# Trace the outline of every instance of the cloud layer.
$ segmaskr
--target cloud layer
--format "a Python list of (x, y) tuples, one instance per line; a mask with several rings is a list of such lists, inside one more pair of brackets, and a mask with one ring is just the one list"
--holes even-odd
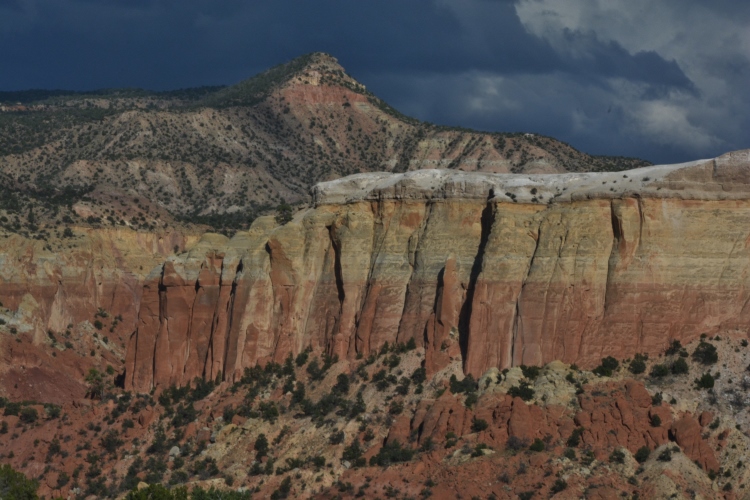
[(236, 82), (261, 70), (304, 53), (321, 50), (337, 56), (350, 73), (400, 110), (433, 122), (501, 131), (530, 131), (554, 136), (590, 153), (641, 156), (656, 162), (674, 162), (716, 155), (728, 150), (750, 147), (750, 93), (746, 89), (750, 76), (750, 4), (738, 1), (663, 0), (437, 0), (410, 3), (396, 0), (243, 2), (238, 0), (0, 0), (0, 42), (4, 49), (0, 64), (0, 89), (51, 88), (81, 89), (132, 86), (161, 89)]

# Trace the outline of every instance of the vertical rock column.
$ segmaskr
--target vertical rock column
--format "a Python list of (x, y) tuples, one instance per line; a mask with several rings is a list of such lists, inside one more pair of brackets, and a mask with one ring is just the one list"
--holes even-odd
[(535, 205), (521, 205), (506, 203), (495, 203), (493, 220), (482, 260), (482, 266), (474, 288), (469, 323), (466, 353), (464, 360), (464, 371), (478, 377), (490, 367), (511, 367), (519, 296), (526, 279), (538, 244), (540, 215), (546, 208)]

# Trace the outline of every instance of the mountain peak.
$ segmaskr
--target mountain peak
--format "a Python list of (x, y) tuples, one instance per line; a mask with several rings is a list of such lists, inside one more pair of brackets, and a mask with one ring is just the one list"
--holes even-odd
[(323, 52), (315, 52), (303, 55), (302, 55), (289, 62), (291, 63), (301, 59), (305, 61), (309, 67), (313, 68), (320, 65), (335, 69), (343, 69), (336, 58), (330, 54)]
[(348, 76), (336, 58), (327, 53), (319, 52), (314, 52), (300, 56), (285, 63), (273, 67), (255, 76), (217, 92), (206, 99), (202, 104), (213, 107), (252, 106), (262, 101), (274, 90), (285, 85), (301, 74), (309, 74), (315, 72), (327, 76), (332, 76), (337, 80), (355, 84), (363, 88), (363, 86)]

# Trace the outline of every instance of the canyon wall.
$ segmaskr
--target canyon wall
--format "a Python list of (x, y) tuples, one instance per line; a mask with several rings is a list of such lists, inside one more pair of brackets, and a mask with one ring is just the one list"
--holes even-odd
[(251, 229), (230, 239), (207, 234), (189, 253), (169, 258), (146, 279), (137, 324), (127, 349), (125, 387), (140, 392), (173, 384), (188, 384), (195, 376), (237, 380), (245, 367), (273, 360), (278, 362), (307, 348), (349, 359), (367, 355), (386, 343), (414, 341), (426, 350), (426, 365), (431, 373), (460, 356), (465, 372), (478, 376), (491, 367), (543, 364), (556, 359), (592, 368), (603, 356), (630, 357), (639, 352), (660, 353), (673, 338), (687, 342), (703, 334), (731, 330), (746, 333), (750, 318), (750, 151), (739, 151), (711, 160), (611, 173), (542, 175), (483, 174), (433, 170), (396, 174), (361, 174), (318, 185), (313, 189), (314, 207), (297, 214), (291, 222), (279, 228), (270, 217), (258, 219)]
[(46, 338), (48, 329), (58, 333), (65, 330), (68, 325), (93, 320), (100, 307), (113, 316), (122, 316), (121, 324), (130, 332), (134, 331), (145, 276), (177, 249), (183, 249), (196, 242), (197, 237), (178, 231), (165, 231), (161, 233), (139, 232), (123, 228), (102, 229), (76, 228), (72, 237), (63, 239), (51, 238), (44, 240), (26, 238), (17, 234), (9, 234), (0, 239), (0, 316), (8, 327), (13, 327), (20, 332), (31, 332), (36, 339)]
[(128, 339), (136, 327), (145, 276), (171, 254), (192, 245), (198, 238), (183, 231), (139, 232), (126, 228), (74, 228), (72, 236), (61, 238), (50, 235), (42, 240), (15, 234), (0, 235), (0, 394), (15, 400), (34, 400), (61, 404), (84, 397), (87, 389), (84, 380), (90, 367), (104, 371), (108, 365), (121, 372)]

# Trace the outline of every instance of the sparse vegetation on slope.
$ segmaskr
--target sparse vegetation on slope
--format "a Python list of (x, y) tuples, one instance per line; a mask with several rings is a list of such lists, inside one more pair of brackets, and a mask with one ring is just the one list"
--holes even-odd
[(93, 200), (123, 199), (125, 212), (134, 211), (133, 196), (147, 199), (167, 217), (207, 225), (226, 233), (247, 228), (254, 218), (288, 202), (293, 205), (306, 202), (309, 188), (320, 181), (366, 171), (400, 171), (438, 167), (459, 169), (522, 172), (529, 168), (545, 171), (619, 170), (645, 165), (642, 160), (589, 156), (547, 136), (519, 133), (481, 133), (461, 128), (437, 126), (404, 116), (372, 94), (343, 70), (333, 57), (315, 52), (275, 67), (234, 86), (223, 88), (207, 87), (164, 92), (123, 89), (73, 93), (37, 91), (0, 94), (0, 101), (23, 102), (19, 110), (0, 112), (0, 170), (17, 193), (39, 193), (91, 187)]

